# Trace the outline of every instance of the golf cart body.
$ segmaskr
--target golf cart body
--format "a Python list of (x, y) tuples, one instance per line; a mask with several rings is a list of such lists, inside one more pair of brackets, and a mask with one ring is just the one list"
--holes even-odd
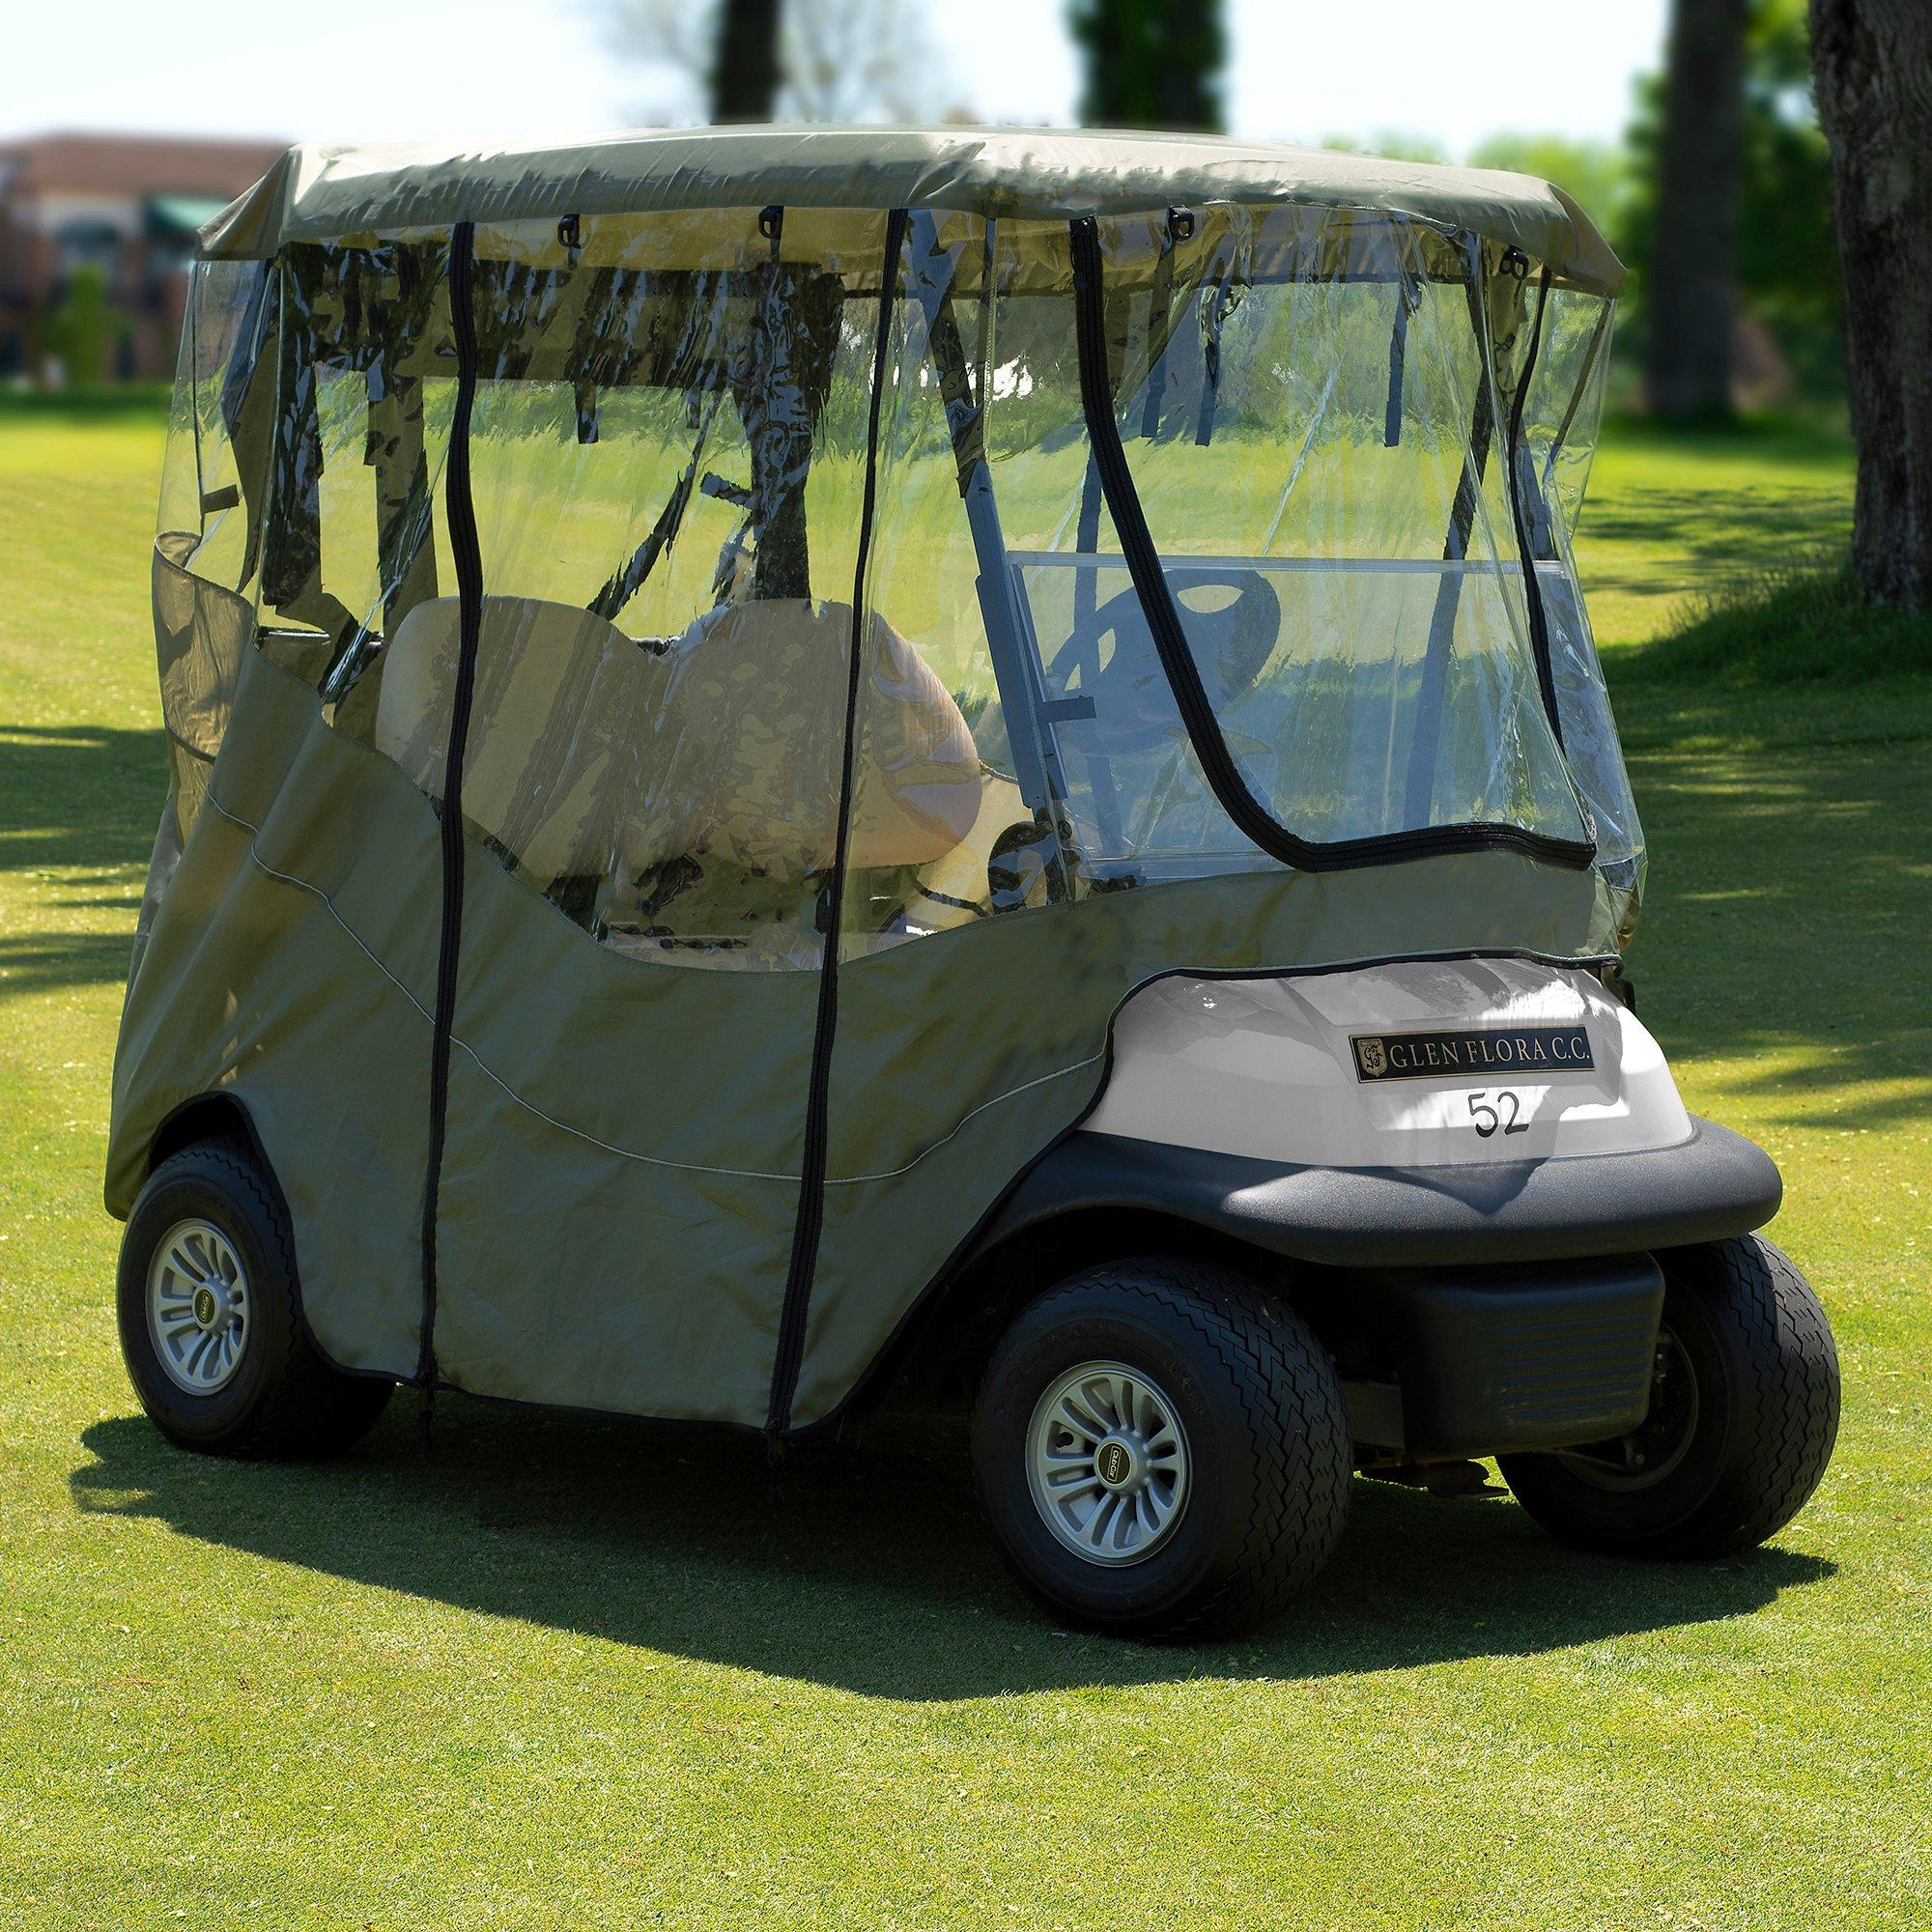
[(1613, 1435), (1644, 1412), (1662, 1286), (1650, 1251), (1742, 1233), (1776, 1208), (1776, 1175), (1755, 1150), (1688, 1117), (1618, 968), (1638, 916), (1645, 852), (1571, 554), (1602, 393), (1618, 264), (1574, 204), (1530, 179), (1169, 136), (862, 130), (653, 134), (514, 155), (299, 148), (205, 232), (190, 300), (153, 569), (171, 775), (117, 1056), (107, 1205), (125, 1217), (158, 1161), (207, 1132), (244, 1130), (285, 1203), (310, 1341), (338, 1369), (499, 1397), (799, 1433), (843, 1414), (926, 1323), (1075, 1225), (1240, 1245), (1332, 1332), (1358, 1440), (1378, 1454), (1457, 1453)]

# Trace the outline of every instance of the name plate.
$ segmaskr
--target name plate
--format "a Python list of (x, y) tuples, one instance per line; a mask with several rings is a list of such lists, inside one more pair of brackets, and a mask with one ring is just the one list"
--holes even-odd
[(1487, 1080), (1542, 1075), (1595, 1066), (1586, 1028), (1571, 1025), (1350, 1036), (1350, 1042), (1359, 1081), (1367, 1082), (1407, 1079)]

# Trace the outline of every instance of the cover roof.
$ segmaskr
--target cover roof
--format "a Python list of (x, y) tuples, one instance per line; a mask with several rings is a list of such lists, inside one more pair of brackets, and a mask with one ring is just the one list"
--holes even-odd
[(547, 146), (463, 151), (428, 144), (296, 147), (202, 233), (210, 258), (264, 258), (288, 242), (318, 241), (362, 232), (564, 215), (764, 205), (936, 208), (1005, 217), (1059, 219), (1214, 200), (1367, 208), (1466, 230), (1520, 246), (1564, 282), (1609, 295), (1622, 283), (1622, 266), (1587, 216), (1559, 189), (1534, 177), (1195, 135), (1081, 130), (758, 127), (627, 132)]

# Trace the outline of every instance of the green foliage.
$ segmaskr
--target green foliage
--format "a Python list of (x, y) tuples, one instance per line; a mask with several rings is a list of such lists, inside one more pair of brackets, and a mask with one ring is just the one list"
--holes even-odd
[(127, 321), (108, 299), (105, 276), (98, 266), (89, 264), (78, 269), (70, 279), (66, 294), (50, 315), (45, 330), (48, 349), (61, 359), (68, 384), (85, 387), (102, 383), (109, 374), (115, 350), (127, 332)]
[(1428, 164), (1444, 164), (1453, 159), (1442, 146), (1430, 137), (1395, 129), (1384, 129), (1359, 140), (1346, 135), (1326, 135), (1320, 144), (1331, 152), (1367, 155), (1389, 159), (1413, 161)]
[(1220, 129), (1224, 125), (1222, 74), (1228, 53), (1221, 0), (1071, 0), (1068, 27), (1085, 66), (1080, 116), (1087, 125), (1182, 129)]
[[(1832, 222), (1830, 158), (1812, 100), (1808, 30), (1804, 0), (1753, 0), (1747, 30), (1738, 276), (1743, 308), (1768, 329), (1789, 363), (1801, 396), (1833, 401), (1842, 395), (1842, 296)], [(1634, 192), (1612, 242), (1634, 271), (1625, 346), (1634, 350), (1641, 342), (1643, 278), (1654, 256), (1662, 88), (1661, 75), (1640, 82), (1637, 110), (1629, 134), (1629, 164)]]

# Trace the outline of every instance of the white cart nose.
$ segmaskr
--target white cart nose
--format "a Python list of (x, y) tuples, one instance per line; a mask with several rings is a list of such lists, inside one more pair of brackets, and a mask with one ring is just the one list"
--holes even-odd
[(1661, 1150), (1689, 1143), (1694, 1132), (1661, 1049), (1637, 1018), (1588, 971), (1506, 959), (1406, 962), (1355, 970), (1254, 980), (1169, 976), (1140, 990), (1117, 1016), (1113, 1073), (1087, 1128), (1097, 1133), (1306, 1167), (1400, 1168), (1490, 1164)]

